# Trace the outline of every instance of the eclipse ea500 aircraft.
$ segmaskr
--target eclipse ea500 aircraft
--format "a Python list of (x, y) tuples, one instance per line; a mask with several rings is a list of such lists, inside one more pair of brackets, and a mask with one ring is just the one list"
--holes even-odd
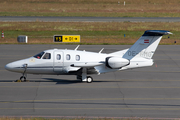
[(117, 71), (119, 70), (123, 70), (141, 67), (152, 66), (153, 64), (153, 59), (151, 59), (163, 35), (173, 34), (171, 32), (162, 30), (148, 30), (144, 32), (144, 33), (136, 42), (133, 46), (128, 49), (123, 50), (115, 52), (109, 54), (101, 53), (103, 49), (98, 53), (92, 52), (81, 51), (77, 50), (79, 46), (76, 47), (75, 50), (59, 49), (54, 49), (46, 50), (32, 57), (25, 59), (13, 62), (6, 65), (5, 68), (10, 71), (22, 73), (20, 80), (26, 80), (26, 75), (29, 74), (38, 74), (61, 75), (76, 75), (78, 80), (79, 79), (80, 79), (89, 83), (93, 82), (93, 78), (88, 75), (93, 74), (98, 74)]

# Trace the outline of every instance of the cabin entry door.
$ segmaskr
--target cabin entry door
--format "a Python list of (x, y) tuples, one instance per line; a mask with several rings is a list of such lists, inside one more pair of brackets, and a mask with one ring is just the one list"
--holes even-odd
[(64, 67), (64, 63), (63, 52), (61, 51), (54, 51), (54, 63), (53, 61), (54, 65), (53, 63), (54, 71), (55, 72), (61, 72), (59, 73), (63, 72)]

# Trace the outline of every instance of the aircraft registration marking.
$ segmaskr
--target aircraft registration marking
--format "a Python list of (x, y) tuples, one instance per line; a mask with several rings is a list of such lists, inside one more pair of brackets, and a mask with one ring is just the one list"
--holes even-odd
[[(145, 52), (143, 51), (139, 53), (139, 56), (147, 58), (151, 58), (154, 52), (153, 51), (149, 52)], [(135, 51), (128, 51), (128, 56), (136, 56), (138, 53)]]

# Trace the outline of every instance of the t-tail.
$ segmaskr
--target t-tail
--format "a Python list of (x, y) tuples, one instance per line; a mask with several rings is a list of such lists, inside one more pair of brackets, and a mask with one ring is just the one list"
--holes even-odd
[(147, 30), (136, 42), (132, 47), (127, 50), (127, 51), (123, 56), (123, 58), (127, 59), (131, 61), (133, 59), (137, 59), (135, 60), (144, 58), (147, 59), (151, 59), (154, 54), (159, 43), (162, 38), (163, 35), (173, 34), (171, 32), (163, 30)]

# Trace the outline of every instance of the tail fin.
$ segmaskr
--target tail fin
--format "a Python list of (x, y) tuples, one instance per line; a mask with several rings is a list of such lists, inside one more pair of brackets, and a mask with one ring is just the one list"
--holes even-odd
[(132, 47), (127, 50), (127, 51), (123, 56), (123, 58), (129, 59), (130, 60), (134, 58), (142, 58), (151, 59), (159, 43), (162, 38), (163, 35), (173, 34), (171, 32), (162, 30), (147, 30), (136, 42)]

